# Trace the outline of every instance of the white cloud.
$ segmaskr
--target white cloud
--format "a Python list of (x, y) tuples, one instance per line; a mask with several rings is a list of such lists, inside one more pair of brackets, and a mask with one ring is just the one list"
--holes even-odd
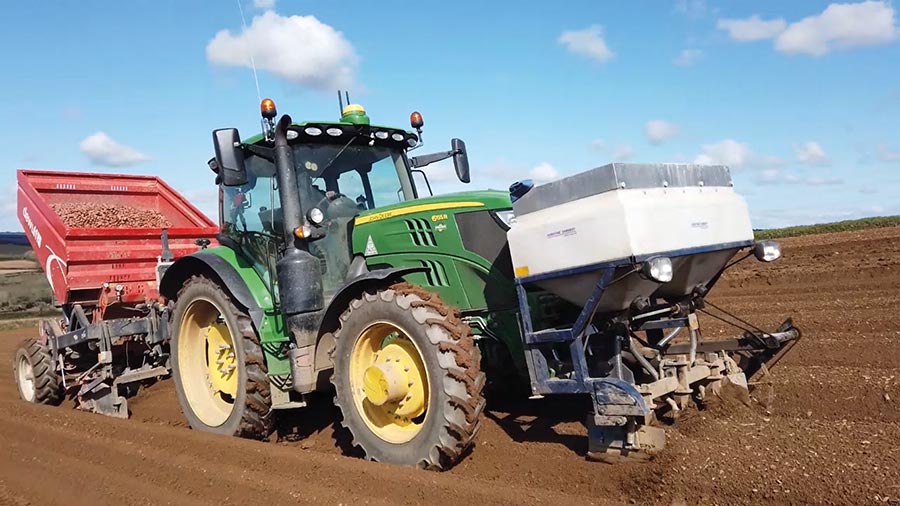
[(550, 164), (546, 162), (543, 162), (538, 165), (529, 171), (529, 177), (537, 183), (544, 183), (558, 179), (560, 176), (559, 172)]
[(895, 24), (893, 7), (884, 1), (866, 1), (861, 3), (830, 4), (821, 14), (805, 18), (788, 26), (778, 37), (775, 44), (777, 50), (787, 53), (796, 53), (820, 56), (838, 48), (848, 48), (886, 43), (896, 39), (900, 30)]
[(124, 167), (151, 160), (151, 157), (131, 147), (119, 143), (114, 140), (103, 132), (96, 132), (81, 141), (80, 146), (81, 151), (86, 155), (91, 162), (97, 165), (109, 167)]
[(794, 146), (797, 161), (803, 164), (817, 166), (827, 165), (829, 162), (828, 158), (822, 147), (817, 143), (813, 141), (810, 141), (798, 146)]
[(675, 3), (675, 11), (689, 17), (701, 17), (707, 13), (707, 5), (706, 0), (677, 0)]
[(661, 120), (649, 120), (645, 126), (645, 136), (651, 144), (660, 145), (678, 135), (680, 129), (677, 124)]
[(877, 146), (877, 156), (880, 161), (889, 163), (894, 162), (900, 162), (900, 151), (895, 151), (891, 149), (885, 144), (881, 144)]
[(714, 144), (707, 144), (702, 146), (702, 153), (695, 158), (694, 163), (701, 164), (717, 164), (726, 165), (735, 168), (741, 167), (747, 163), (751, 156), (751, 152), (747, 144), (730, 139), (727, 139)]
[[(549, 162), (542, 162), (528, 169), (520, 165), (512, 165), (505, 159), (499, 158), (490, 163), (473, 167), (472, 172), (472, 182), (469, 186), (459, 183), (451, 162), (439, 162), (424, 168), (435, 194), (443, 194), (451, 192), (470, 190), (474, 188), (488, 188), (506, 190), (514, 182), (525, 179), (532, 179), (537, 184), (545, 183), (562, 177), (559, 171)], [(424, 184), (420, 176), (415, 176), (416, 183), (422, 185)]]
[(779, 18), (766, 21), (762, 19), (757, 15), (754, 15), (746, 19), (720, 19), (717, 23), (717, 28), (728, 32), (731, 39), (736, 41), (745, 42), (769, 39), (776, 37), (786, 29), (788, 23), (783, 19)]
[(214, 221), (218, 221), (218, 188), (207, 185), (198, 189), (196, 186), (187, 187), (183, 186), (177, 188), (182, 195), (192, 204)]
[(339, 31), (311, 16), (281, 16), (272, 11), (268, 11), (254, 18), (250, 26), (237, 35), (225, 30), (219, 31), (206, 47), (207, 58), (211, 63), (224, 66), (251, 67), (251, 57), (258, 69), (265, 70), (297, 84), (320, 90), (330, 90), (352, 87), (358, 58), (353, 47)]
[[(451, 160), (444, 160), (428, 165), (422, 169), (426, 174), (430, 183), (454, 183), (459, 182), (458, 177), (455, 172), (455, 168)], [(421, 176), (416, 176), (416, 181), (418, 181)]]
[(757, 180), (758, 183), (763, 184), (773, 184), (780, 181), (780, 171), (777, 169), (766, 169), (761, 172), (759, 177)]
[(618, 161), (625, 161), (631, 158), (634, 154), (632, 147), (628, 144), (620, 144), (613, 150), (612, 155), (613, 160)]
[(843, 179), (832, 176), (804, 176), (794, 173), (783, 173), (777, 169), (767, 169), (760, 172), (759, 176), (755, 180), (757, 184), (764, 185), (787, 184), (796, 184), (810, 186), (839, 185), (844, 183)]
[(832, 176), (826, 177), (817, 176), (813, 176), (805, 179), (806, 184), (813, 186), (836, 185), (843, 184), (843, 180), (840, 178)]
[(755, 164), (760, 168), (765, 169), (778, 169), (783, 168), (786, 164), (785, 160), (779, 157), (775, 156), (768, 155), (754, 160)]
[(276, 0), (253, 0), (253, 6), (258, 9), (266, 10), (270, 10), (275, 8)]
[(603, 36), (603, 28), (599, 25), (593, 25), (583, 30), (564, 31), (558, 39), (558, 43), (565, 45), (570, 52), (591, 58), (599, 62), (604, 63), (609, 61), (616, 55), (608, 46)]
[(674, 65), (685, 66), (690, 66), (697, 62), (703, 55), (703, 51), (696, 49), (683, 49), (680, 53), (673, 61)]
[(882, 44), (895, 40), (900, 34), (900, 29), (895, 22), (894, 9), (888, 2), (870, 0), (856, 3), (832, 3), (820, 13), (789, 24), (783, 19), (762, 20), (757, 14), (745, 19), (720, 19), (717, 23), (717, 28), (728, 32), (731, 39), (741, 42), (775, 39), (775, 49), (785, 53), (822, 56), (836, 49)]
[(589, 146), (590, 148), (591, 149), (595, 151), (601, 151), (605, 149), (606, 144), (604, 140), (600, 139), (592, 140)]
[(524, 177), (521, 171), (509, 165), (505, 159), (500, 158), (489, 164), (483, 166), (478, 170), (472, 170), (473, 178), (476, 173), (482, 178), (490, 180), (499, 180), (507, 184), (511, 183)]

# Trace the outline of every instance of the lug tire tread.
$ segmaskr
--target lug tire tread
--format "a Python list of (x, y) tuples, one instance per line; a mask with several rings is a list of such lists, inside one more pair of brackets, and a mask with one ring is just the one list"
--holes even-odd
[(14, 369), (18, 367), (18, 361), (21, 354), (25, 355), (31, 365), (34, 376), (34, 397), (32, 403), (58, 406), (64, 401), (64, 391), (61, 378), (53, 362), (51, 353), (48, 346), (33, 338), (29, 338), (24, 340), (15, 356)]
[[(401, 281), (375, 293), (366, 292), (350, 302), (347, 309), (340, 315), (338, 327), (333, 336), (336, 343), (341, 339), (342, 328), (364, 304), (380, 300), (397, 304), (401, 309), (409, 311), (424, 308), (428, 314), (422, 323), (426, 329), (440, 328), (446, 332), (426, 332), (433, 348), (421, 351), (452, 355), (454, 366), (441, 366), (440, 379), (432, 381), (431, 389), (441, 386), (449, 399), (440, 409), (441, 422), (427, 454), (418, 456), (419, 461), (404, 463), (428, 470), (446, 470), (456, 464), (472, 447), (479, 430), (486, 402), (483, 395), (486, 378), (480, 367), (480, 352), (472, 336), (470, 327), (462, 321), (458, 310), (442, 301), (438, 295), (420, 286)], [(368, 448), (356, 432), (369, 429), (365, 427), (355, 427), (347, 422), (346, 415), (341, 425), (351, 433), (352, 444), (362, 450), (368, 460), (379, 461), (376, 448)], [(343, 399), (339, 385), (339, 376), (345, 373), (336, 366), (331, 380), (338, 391), (334, 401), (343, 413), (356, 409), (351, 398)], [(461, 384), (464, 395), (455, 395)]]
[[(228, 303), (228, 307), (221, 309), (232, 314), (236, 319), (244, 354), (244, 369), (246, 377), (244, 408), (239, 426), (233, 435), (247, 439), (266, 440), (274, 430), (274, 418), (271, 408), (271, 394), (265, 359), (259, 338), (248, 315), (236, 306), (227, 291), (205, 276), (195, 275), (185, 282), (178, 294), (177, 300), (181, 300), (183, 294), (192, 286), (201, 285), (209, 289), (219, 292)], [(178, 332), (173, 327), (172, 332)]]

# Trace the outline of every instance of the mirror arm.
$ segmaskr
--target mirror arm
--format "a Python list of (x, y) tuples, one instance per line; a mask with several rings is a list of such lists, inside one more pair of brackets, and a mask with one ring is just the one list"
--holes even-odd
[(413, 168), (420, 168), (442, 160), (448, 159), (459, 152), (455, 150), (450, 150), (452, 151), (441, 152), (412, 157), (409, 159)]
[(274, 148), (270, 148), (256, 145), (252, 144), (245, 144), (243, 146), (245, 150), (262, 158), (266, 160), (275, 163), (275, 155)]

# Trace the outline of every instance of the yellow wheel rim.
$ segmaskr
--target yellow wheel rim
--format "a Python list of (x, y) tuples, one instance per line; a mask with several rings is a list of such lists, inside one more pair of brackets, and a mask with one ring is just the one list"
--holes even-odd
[(376, 322), (364, 330), (357, 339), (351, 352), (349, 382), (355, 408), (370, 430), (380, 438), (390, 443), (401, 444), (410, 441), (420, 432), (426, 421), (429, 398), (429, 378), (420, 350), (403, 329), (387, 322)]
[(194, 414), (207, 426), (214, 427), (223, 424), (229, 417), (233, 409), (238, 387), (238, 365), (231, 334), (220, 311), (212, 301), (205, 299), (198, 299), (190, 303), (184, 314), (179, 331), (178, 342), (178, 363), (180, 380), (187, 400)]

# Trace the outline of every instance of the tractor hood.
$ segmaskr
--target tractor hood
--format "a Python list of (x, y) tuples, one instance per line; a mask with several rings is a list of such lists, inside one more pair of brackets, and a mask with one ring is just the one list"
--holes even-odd
[(504, 210), (513, 208), (510, 199), (508, 192), (493, 190), (484, 190), (480, 191), (469, 191), (418, 199), (412, 201), (381, 207), (375, 210), (361, 213), (354, 222), (358, 226), (400, 216), (426, 214), (433, 221), (439, 221), (435, 216), (445, 214), (449, 211), (456, 212), (467, 210)]
[(439, 294), (444, 301), (463, 310), (481, 310), (489, 306), (503, 309), (516, 307), (512, 268), (509, 253), (505, 226), (499, 211), (510, 211), (512, 207), (509, 195), (505, 192), (488, 190), (465, 192), (413, 200), (365, 212), (356, 217), (352, 231), (352, 254), (365, 258), (370, 270), (386, 266), (425, 268), (425, 271), (405, 276), (407, 280)]

